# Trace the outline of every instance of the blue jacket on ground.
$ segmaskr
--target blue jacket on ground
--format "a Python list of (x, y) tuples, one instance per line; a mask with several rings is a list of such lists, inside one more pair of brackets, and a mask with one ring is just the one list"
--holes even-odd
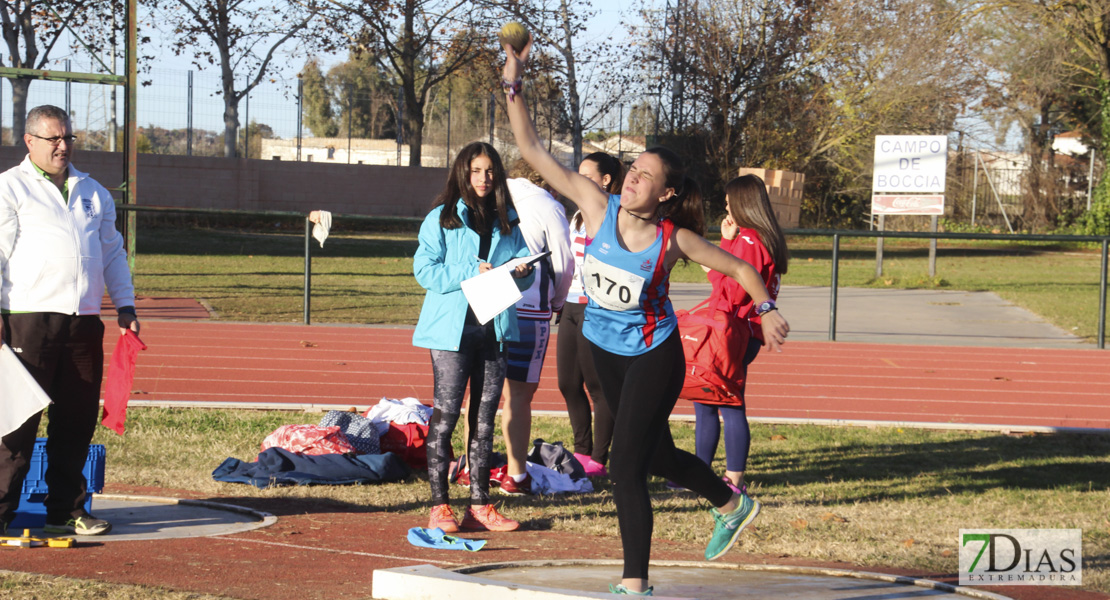
[[(467, 314), (468, 302), (461, 288), (461, 282), (479, 274), (477, 257), (481, 236), (470, 227), (469, 210), (461, 199), (457, 204), (458, 215), (465, 225), (455, 229), (445, 229), (440, 226), (440, 215), (445, 206), (435, 207), (425, 218), (419, 231), (419, 245), (414, 257), (414, 273), (417, 281), (427, 292), (413, 337), (414, 346), (437, 350), (458, 351)], [(503, 237), (495, 223), (487, 262), (496, 267), (514, 258), (530, 256), (529, 250), (518, 225), (519, 220), (515, 210), (510, 209), (509, 218), (513, 225), (511, 234)], [(493, 319), (496, 338), (499, 342), (519, 340), (515, 307), (511, 307)], [(515, 280), (520, 289), (528, 289), (535, 275)]]

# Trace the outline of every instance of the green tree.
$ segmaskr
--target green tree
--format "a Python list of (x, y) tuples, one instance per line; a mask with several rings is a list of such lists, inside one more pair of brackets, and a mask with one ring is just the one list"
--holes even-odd
[(316, 58), (311, 58), (305, 64), (299, 76), (301, 80), (303, 99), (304, 125), (317, 137), (334, 137), (338, 134), (339, 128), (336, 121), (332, 95)]
[(330, 68), (327, 77), (327, 84), (338, 112), (336, 119), (338, 135), (376, 139), (396, 137), (396, 85), (381, 72), (370, 56), (355, 49), (350, 52), (348, 60)]

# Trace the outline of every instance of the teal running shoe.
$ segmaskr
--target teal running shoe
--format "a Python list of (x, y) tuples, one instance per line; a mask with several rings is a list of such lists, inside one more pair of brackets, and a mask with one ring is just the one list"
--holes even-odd
[(761, 505), (746, 494), (740, 494), (740, 505), (733, 511), (727, 514), (722, 514), (715, 508), (711, 510), (714, 518), (714, 528), (712, 536), (705, 552), (706, 561), (712, 561), (723, 555), (732, 547), (739, 535), (758, 515)]
[(609, 588), (610, 593), (622, 595), (645, 596), (653, 596), (653, 587), (649, 587), (645, 590), (641, 592), (638, 592), (630, 590), (621, 584), (614, 585), (610, 583)]

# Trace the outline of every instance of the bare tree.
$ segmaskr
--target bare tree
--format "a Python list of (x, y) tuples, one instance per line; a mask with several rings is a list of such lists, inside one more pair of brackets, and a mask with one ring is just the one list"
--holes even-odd
[[(780, 168), (788, 168), (779, 157), (760, 156), (761, 141), (765, 132), (757, 130), (758, 117), (766, 116), (776, 105), (786, 102), (792, 87), (782, 84), (798, 76), (810, 58), (810, 19), (815, 9), (810, 1), (757, 0), (752, 2), (710, 0), (696, 3), (679, 2), (666, 13), (663, 23), (648, 21), (654, 25), (637, 30), (645, 39), (642, 65), (662, 65), (659, 82), (663, 98), (669, 95), (669, 106), (661, 107), (669, 116), (669, 128), (676, 133), (694, 136), (704, 140), (706, 161), (711, 162), (714, 180), (726, 180), (740, 166), (753, 166), (778, 160)], [(775, 131), (774, 137), (782, 137), (785, 131)]]
[(503, 20), (516, 19), (529, 28), (534, 40), (534, 58), (531, 62), (533, 73), (542, 73), (562, 84), (572, 141), (574, 166), (582, 159), (583, 132), (600, 123), (619, 102), (617, 91), (626, 87), (630, 80), (627, 69), (621, 68), (621, 59), (618, 51), (609, 40), (585, 40), (587, 24), (596, 14), (588, 0), (482, 0), (499, 14)]
[(1059, 43), (1057, 32), (1043, 26), (1026, 11), (1005, 8), (993, 12), (989, 21), (983, 23), (981, 30), (991, 38), (990, 50), (985, 54), (991, 73), (983, 104), (996, 118), (998, 132), (1008, 131), (1015, 122), (1024, 134), (1030, 167), (1026, 174), (1027, 193), (1021, 217), (1023, 227), (1038, 228), (1055, 225), (1064, 208), (1061, 204), (1053, 143), (1055, 135), (1067, 129), (1072, 129), (1083, 116), (1075, 111), (1084, 105), (1079, 100), (1085, 88), (1092, 89), (1092, 79), (1067, 65), (1083, 56), (1077, 56), (1073, 46)]
[[(189, 54), (198, 70), (214, 65), (219, 68), (221, 77), (221, 93), (224, 103), (224, 156), (236, 157), (239, 102), (270, 75), (276, 54), (280, 48), (297, 40), (299, 35), (306, 31), (318, 11), (315, 1), (276, 0), (272, 2), (244, 0), (148, 0), (153, 8), (160, 13), (156, 17), (165, 27), (172, 40), (172, 48), (176, 55)], [(312, 36), (317, 41), (327, 40), (326, 36)], [(243, 81), (236, 80), (244, 71), (247, 75)]]
[(977, 96), (982, 69), (975, 61), (976, 50), (955, 9), (944, 0), (758, 0), (740, 3), (727, 0), (684, 0), (671, 5), (662, 21), (648, 13), (641, 36), (647, 51), (637, 62), (654, 75), (661, 101), (659, 107), (677, 137), (671, 144), (703, 142), (704, 157), (690, 147), (685, 152), (714, 166), (715, 175), (724, 180), (740, 165), (806, 171), (810, 214), (825, 223), (850, 224), (861, 216), (869, 194), (874, 135), (897, 133), (948, 133), (969, 99)]
[(410, 147), (409, 164), (415, 166), (421, 165), (425, 108), (430, 92), (448, 76), (488, 53), (488, 34), (479, 34), (479, 26), (486, 22), (483, 13), (467, 0), (386, 0), (385, 4), (364, 0), (328, 0), (332, 8), (328, 13), (327, 20), (333, 30), (343, 37), (348, 45), (375, 60), (384, 73), (388, 73), (400, 83), (402, 98), (398, 111), (403, 114), (402, 122), (404, 138)]
[(1078, 51), (1079, 56), (1066, 61), (1065, 65), (1090, 77), (1094, 82), (1095, 92), (1099, 102), (1100, 128), (1098, 135), (1102, 156), (1110, 156), (1110, 4), (1104, 1), (1074, 0), (1062, 0), (1051, 2), (1040, 0), (987, 0), (979, 4), (978, 11), (989, 14), (1004, 8), (1014, 9), (1024, 12), (1043, 26), (1047, 27), (1061, 40), (1066, 40), (1068, 45)]
[(978, 58), (981, 53), (980, 41), (955, 6), (942, 2), (919, 2), (912, 0), (834, 0), (824, 4), (814, 20), (820, 27), (815, 34), (815, 50), (822, 59), (810, 73), (815, 88), (805, 110), (814, 112), (813, 129), (809, 132), (799, 161), (824, 177), (825, 195), (816, 210), (827, 223), (858, 219), (870, 197), (874, 136), (880, 134), (947, 134), (954, 130), (957, 118), (981, 95), (986, 70)]
[[(51, 52), (62, 38), (67, 26), (76, 32), (97, 31), (87, 26), (104, 13), (105, 3), (92, 0), (61, 0), (49, 2), (30, 0), (5, 0), (0, 7), (0, 17), (9, 67), (24, 69), (45, 69), (50, 60)], [(19, 143), (25, 131), (28, 91), (33, 79), (24, 77), (10, 78), (12, 87), (13, 141)], [(109, 19), (101, 24), (101, 33), (111, 30)], [(110, 2), (106, 4), (118, 6), (119, 2)]]

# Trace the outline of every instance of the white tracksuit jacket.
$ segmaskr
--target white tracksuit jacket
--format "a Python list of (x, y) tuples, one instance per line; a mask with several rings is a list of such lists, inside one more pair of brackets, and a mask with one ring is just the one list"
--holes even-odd
[(516, 304), (517, 318), (540, 320), (550, 320), (553, 311), (561, 311), (573, 276), (574, 258), (570, 248), (569, 227), (563, 206), (542, 188), (523, 178), (508, 179), (507, 184), (520, 221), (519, 226), (529, 250), (534, 254), (547, 250), (551, 252), (549, 260), (540, 262), (532, 285), (522, 292), (523, 296)]
[(122, 237), (115, 228), (115, 203), (109, 191), (89, 176), (70, 165), (68, 181), (69, 203), (64, 205), (60, 190), (38, 172), (27, 156), (19, 165), (0, 174), (0, 308), (13, 312), (50, 312), (74, 315), (99, 314), (105, 287), (116, 308), (135, 305), (134, 291)]

